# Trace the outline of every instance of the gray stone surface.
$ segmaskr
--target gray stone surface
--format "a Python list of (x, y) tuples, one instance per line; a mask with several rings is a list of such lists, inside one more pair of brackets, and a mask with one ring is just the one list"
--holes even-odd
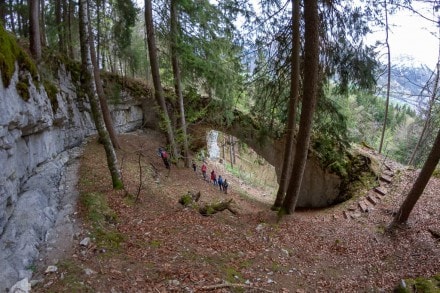
[[(4, 292), (18, 281), (26, 278), (31, 280), (32, 272), (42, 255), (51, 255), (50, 261), (55, 263), (72, 241), (75, 234), (75, 220), (73, 216), (77, 194), (75, 188), (77, 180), (75, 175), (78, 167), (77, 159), (81, 152), (81, 146), (86, 138), (96, 133), (95, 127), (91, 117), (88, 103), (76, 95), (76, 87), (71, 81), (69, 74), (62, 67), (56, 82), (59, 88), (57, 96), (58, 106), (55, 113), (43, 87), (37, 89), (31, 82), (29, 87), (30, 99), (24, 102), (15, 89), (19, 74), (15, 73), (8, 88), (4, 87), (0, 78), (0, 260), (0, 292)], [(110, 105), (115, 126), (119, 132), (128, 132), (140, 127), (144, 118), (142, 101), (135, 100), (123, 93), (123, 104)]]

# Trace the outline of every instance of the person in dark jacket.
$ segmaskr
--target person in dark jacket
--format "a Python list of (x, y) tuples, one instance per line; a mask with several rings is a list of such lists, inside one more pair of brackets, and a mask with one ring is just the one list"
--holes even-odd
[(225, 193), (226, 194), (227, 194), (228, 184), (227, 180), (225, 179), (224, 178), (223, 185), (223, 190)]
[(220, 191), (224, 190), (223, 189), (223, 179), (221, 175), (220, 174), (217, 181), (219, 186)]

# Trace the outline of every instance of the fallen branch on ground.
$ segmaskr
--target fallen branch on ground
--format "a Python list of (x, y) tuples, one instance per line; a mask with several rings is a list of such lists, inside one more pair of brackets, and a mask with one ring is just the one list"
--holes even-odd
[(226, 282), (221, 284), (204, 286), (200, 288), (199, 289), (199, 290), (208, 291), (225, 288), (239, 288), (257, 290), (257, 291), (266, 292), (275, 293), (275, 291), (268, 290), (266, 289), (248, 285), (243, 284), (239, 284)]
[(230, 200), (212, 204), (207, 204), (203, 207), (200, 207), (199, 209), (199, 213), (205, 216), (211, 215), (224, 210), (228, 210), (235, 215), (237, 214), (237, 211), (233, 210), (230, 205), (231, 204), (233, 200), (231, 198)]

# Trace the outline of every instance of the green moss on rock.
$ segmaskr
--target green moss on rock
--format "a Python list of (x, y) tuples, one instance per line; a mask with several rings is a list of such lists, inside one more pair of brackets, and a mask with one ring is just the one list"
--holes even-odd
[(50, 100), (53, 112), (54, 114), (57, 110), (59, 105), (58, 104), (57, 96), (58, 92), (58, 89), (55, 84), (54, 84), (48, 80), (43, 80), (43, 85), (45, 89), (49, 99)]
[(440, 292), (440, 273), (430, 278), (420, 277), (413, 279), (405, 279), (405, 281), (400, 283), (395, 289), (394, 292), (410, 293), (414, 292), (435, 293)]
[(26, 82), (22, 81), (19, 81), (16, 85), (16, 89), (19, 95), (21, 96), (24, 101), (28, 101), (30, 97), (29, 92), (29, 86)]
[[(4, 30), (3, 26), (0, 26), (0, 69), (4, 86), (7, 87), (10, 85), (10, 81), (15, 71), (15, 61), (17, 61), (19, 66), (20, 70), (28, 71), (31, 75), (35, 83), (39, 82), (38, 81), (38, 73), (37, 68), (35, 64), (29, 56), (17, 43), (14, 37)], [(20, 86), (21, 88), (24, 86)]]

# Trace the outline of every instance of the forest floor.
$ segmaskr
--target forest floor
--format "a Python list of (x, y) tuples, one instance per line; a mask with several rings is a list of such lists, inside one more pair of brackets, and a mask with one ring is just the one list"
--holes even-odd
[[(402, 279), (438, 275), (440, 271), (440, 241), (435, 235), (440, 229), (440, 180), (433, 177), (410, 217), (409, 225), (391, 232), (386, 229), (417, 174), (415, 170), (404, 169), (397, 172), (386, 196), (366, 212), (344, 218), (344, 213), (356, 204), (357, 198), (327, 209), (298, 211), (277, 221), (276, 213), (270, 210), (271, 199), (256, 187), (245, 187), (227, 174), (223, 173), (230, 183), (230, 189), (227, 195), (211, 184), (203, 180), (201, 174), (190, 169), (173, 167), (166, 171), (156, 149), (165, 143), (154, 131), (141, 134), (121, 134), (122, 150), (118, 151), (126, 191), (113, 191), (103, 148), (94, 140), (88, 144), (81, 159), (78, 187), (81, 197), (78, 203), (77, 221), (81, 232), (76, 235), (71, 249), (55, 264), (57, 272), (45, 273), (46, 267), (38, 267), (34, 276), (41, 281), (31, 289), (35, 292), (391, 292)], [(195, 208), (182, 206), (178, 201), (188, 191), (201, 192), (199, 205), (232, 199), (232, 206), (237, 215), (227, 210), (209, 216), (202, 216)], [(139, 183), (139, 161), (142, 171), (142, 187)], [(208, 161), (208, 171), (219, 166)], [(92, 242), (80, 244), (88, 236)]]

